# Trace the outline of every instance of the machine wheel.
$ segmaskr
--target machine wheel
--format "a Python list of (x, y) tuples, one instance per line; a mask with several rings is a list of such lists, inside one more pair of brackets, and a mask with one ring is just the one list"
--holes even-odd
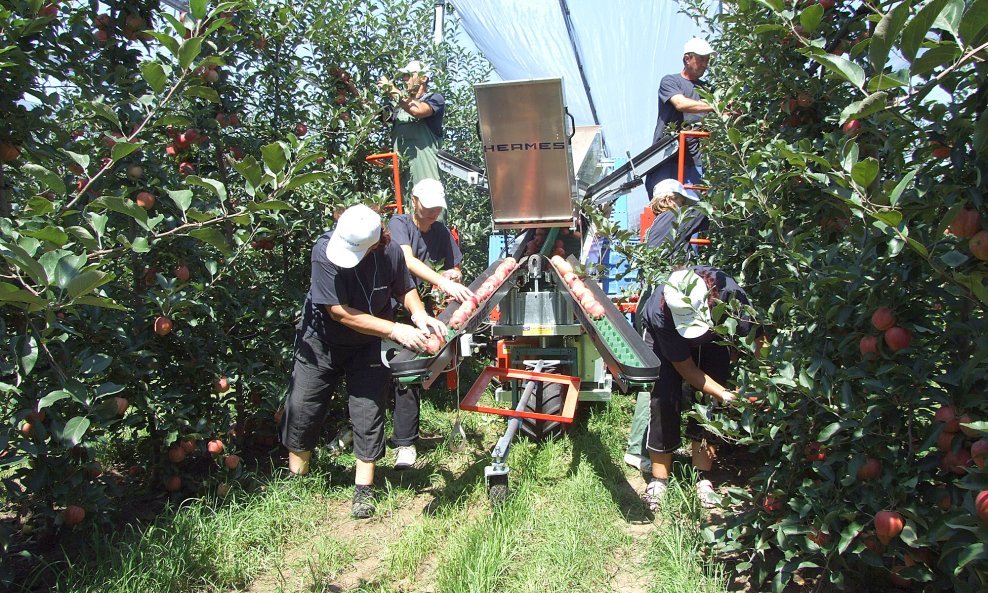
[(509, 494), (508, 484), (504, 483), (496, 483), (490, 485), (488, 491), (489, 500), (493, 506), (500, 506), (505, 502)]
[[(540, 383), (532, 397), (529, 400), (525, 411), (532, 412), (557, 415), (561, 413), (563, 406), (565, 385), (558, 383)], [(559, 437), (563, 431), (563, 426), (560, 422), (537, 420), (522, 418), (521, 430), (524, 435), (535, 442), (541, 442)]]

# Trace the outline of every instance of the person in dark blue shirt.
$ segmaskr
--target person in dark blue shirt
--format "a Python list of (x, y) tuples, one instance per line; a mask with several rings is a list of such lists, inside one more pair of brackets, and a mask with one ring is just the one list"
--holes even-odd
[[(707, 68), (710, 58), (716, 54), (705, 40), (693, 38), (684, 45), (683, 68), (680, 73), (667, 75), (661, 79), (658, 92), (658, 116), (653, 138), (653, 144), (666, 137), (676, 136), (681, 128), (697, 122), (704, 115), (713, 111), (712, 106), (699, 98), (696, 88), (706, 89), (706, 85), (701, 79)], [(698, 138), (690, 138), (687, 142), (688, 151), (685, 158), (684, 177), (683, 181), (688, 184), (699, 184), (702, 180), (702, 167), (700, 161), (700, 143)], [(652, 197), (655, 184), (664, 179), (678, 179), (678, 159), (672, 158), (647, 174), (645, 184), (647, 194)]]
[[(409, 271), (416, 283), (424, 282), (437, 287), (451, 298), (461, 302), (469, 300), (474, 294), (458, 280), (462, 277), (459, 270), (463, 255), (446, 225), (438, 220), (446, 207), (444, 186), (435, 179), (427, 178), (415, 184), (412, 190), (412, 213), (395, 215), (389, 222), (392, 241), (402, 249)], [(419, 415), (422, 389), (417, 385), (406, 385), (394, 380), (394, 395), (393, 434), (391, 442), (396, 449), (395, 469), (407, 469), (415, 464), (417, 457), (415, 442), (419, 436)], [(425, 304), (428, 312), (434, 313), (434, 304), (427, 298)]]
[[(682, 444), (681, 418), (683, 409), (683, 382), (722, 403), (730, 403), (736, 399), (735, 393), (724, 386), (730, 378), (731, 362), (731, 348), (720, 339), (714, 329), (730, 315), (736, 320), (736, 336), (747, 336), (754, 328), (753, 319), (744, 311), (749, 302), (745, 291), (724, 271), (708, 266), (695, 266), (673, 272), (664, 284), (649, 297), (644, 306), (644, 318), (647, 331), (645, 338), (660, 361), (659, 375), (651, 392), (651, 413), (646, 441), (651, 463), (652, 479), (643, 494), (643, 499), (653, 510), (658, 507), (665, 492), (672, 465), (672, 455)], [(686, 436), (692, 440), (692, 462), (699, 475), (697, 490), (702, 505), (710, 509), (717, 501), (711, 482), (702, 473), (710, 470), (716, 454), (713, 435), (704, 430), (692, 417), (687, 423)], [(728, 309), (719, 320), (713, 316), (716, 304), (728, 302)]]
[[(349, 415), (353, 426), (356, 463), (353, 516), (366, 519), (374, 513), (373, 490), (375, 463), (384, 454), (384, 402), (392, 379), (381, 358), (381, 339), (388, 338), (416, 351), (425, 351), (428, 334), (432, 332), (446, 336), (446, 326), (427, 314), (409, 275), (402, 250), (390, 240), (378, 213), (365, 205), (355, 205), (342, 213), (335, 228), (319, 237), (311, 253), (311, 282), (297, 329), (292, 377), (279, 430), (281, 442), (289, 451), (289, 470), (295, 474), (307, 474), (312, 450), (317, 443), (330, 399), (340, 380), (346, 378)], [(414, 326), (393, 321), (392, 299), (398, 299), (411, 314)]]

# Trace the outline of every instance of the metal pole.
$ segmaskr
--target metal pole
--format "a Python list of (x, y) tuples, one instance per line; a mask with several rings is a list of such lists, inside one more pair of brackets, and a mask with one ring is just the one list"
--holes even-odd
[(434, 29), (433, 42), (437, 45), (443, 43), (443, 23), (446, 4), (446, 0), (437, 0), (435, 6)]

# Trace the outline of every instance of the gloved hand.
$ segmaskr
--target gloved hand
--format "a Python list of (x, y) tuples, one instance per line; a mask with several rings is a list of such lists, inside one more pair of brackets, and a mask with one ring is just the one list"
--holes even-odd
[(468, 301), (474, 294), (470, 289), (458, 282), (444, 278), (438, 286), (444, 292), (454, 299), (462, 303)]
[(721, 403), (728, 404), (734, 402), (737, 398), (736, 394), (730, 391), (725, 390), (723, 394), (722, 394), (716, 399), (719, 399)]
[(441, 337), (444, 342), (448, 332), (447, 327), (439, 320), (423, 313), (412, 316), (412, 320), (416, 327), (427, 335), (433, 333)]
[(397, 342), (406, 348), (420, 352), (425, 351), (427, 343), (427, 335), (420, 330), (407, 324), (395, 323), (389, 337), (393, 341)]

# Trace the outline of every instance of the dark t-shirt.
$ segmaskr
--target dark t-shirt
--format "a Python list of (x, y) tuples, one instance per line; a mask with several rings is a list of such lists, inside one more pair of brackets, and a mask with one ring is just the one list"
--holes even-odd
[[(440, 140), (444, 137), (443, 124), (443, 120), (445, 112), (445, 100), (442, 94), (434, 92), (425, 95), (417, 101), (429, 104), (433, 111), (433, 115), (418, 120), (428, 126), (429, 130)], [(389, 107), (390, 111), (389, 119), (393, 122), (400, 108), (393, 105)]]
[(392, 297), (401, 301), (407, 291), (413, 288), (403, 254), (399, 246), (392, 240), (382, 252), (376, 250), (369, 253), (353, 268), (342, 268), (331, 263), (326, 256), (326, 246), (333, 231), (328, 231), (318, 238), (311, 254), (311, 280), (310, 289), (303, 306), (302, 317), (298, 327), (303, 333), (314, 332), (323, 342), (336, 347), (359, 347), (380, 339), (375, 336), (359, 333), (332, 319), (325, 306), (346, 305), (377, 317), (389, 320), (393, 319)]
[[(389, 225), (393, 243), (410, 246), (412, 252), (416, 258), (429, 265), (440, 263), (443, 270), (452, 269), (461, 263), (462, 255), (449, 230), (442, 222), (435, 221), (427, 232), (422, 232), (415, 224), (411, 214), (399, 214), (391, 218)], [(416, 284), (419, 280), (413, 278)]]
[[(658, 115), (656, 127), (653, 134), (653, 144), (663, 138), (674, 135), (685, 125), (699, 121), (703, 114), (685, 114), (677, 110), (670, 101), (672, 97), (681, 94), (688, 99), (701, 100), (696, 88), (707, 89), (706, 83), (702, 81), (691, 81), (683, 77), (681, 73), (675, 73), (663, 77), (660, 82), (658, 93)], [(695, 158), (699, 157), (699, 140), (695, 138), (688, 138), (687, 145), (691, 155)]]
[[(687, 339), (681, 336), (675, 326), (675, 322), (662, 297), (663, 285), (659, 285), (644, 305), (644, 321), (653, 341), (655, 353), (663, 360), (674, 362), (680, 362), (690, 358), (691, 349), (713, 341), (717, 338), (717, 334), (710, 330), (697, 338)], [(734, 279), (719, 269), (709, 266), (696, 266), (690, 269), (699, 274), (709, 273), (714, 275), (719, 295), (719, 301), (726, 302), (736, 300), (745, 305), (750, 304), (747, 295)], [(746, 336), (752, 331), (753, 320), (744, 314), (737, 324), (737, 335)]]
[(668, 242), (672, 244), (671, 250), (674, 254), (687, 247), (689, 239), (695, 234), (709, 230), (709, 220), (706, 215), (690, 207), (683, 210), (683, 220), (678, 220), (679, 212), (671, 210), (659, 214), (648, 229), (647, 240), (647, 246), (657, 248)]

